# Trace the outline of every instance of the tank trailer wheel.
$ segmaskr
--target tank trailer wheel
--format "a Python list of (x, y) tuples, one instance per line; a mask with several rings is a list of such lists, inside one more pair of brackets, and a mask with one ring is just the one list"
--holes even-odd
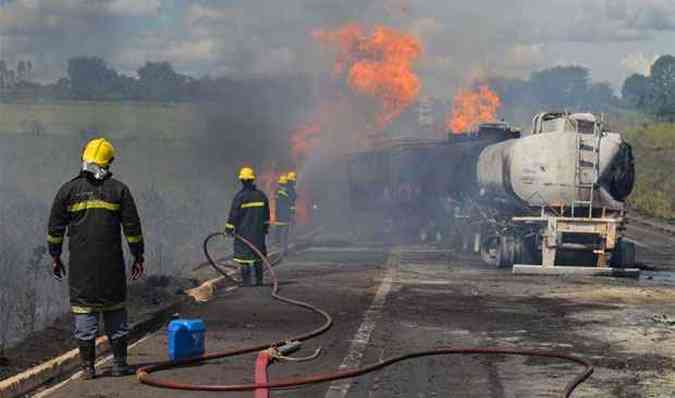
[(512, 267), (516, 262), (519, 257), (520, 252), (519, 241), (512, 236), (502, 236), (499, 240), (499, 245), (497, 253), (497, 257), (496, 266), (499, 268), (505, 268)]
[(497, 260), (498, 254), (500, 237), (495, 236), (485, 238), (480, 246), (480, 252), (482, 260), (487, 264), (494, 266), (497, 266)]
[(636, 258), (636, 251), (635, 246), (633, 242), (629, 242), (623, 239), (620, 239), (617, 244), (611, 256), (610, 265), (615, 268), (630, 268), (635, 266)]

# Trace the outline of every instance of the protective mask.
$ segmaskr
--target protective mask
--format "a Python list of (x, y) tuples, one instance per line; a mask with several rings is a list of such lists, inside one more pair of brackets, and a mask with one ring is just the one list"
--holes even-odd
[(102, 167), (94, 163), (87, 162), (83, 162), (82, 166), (82, 170), (91, 173), (96, 180), (102, 180), (106, 178), (110, 173), (107, 167)]

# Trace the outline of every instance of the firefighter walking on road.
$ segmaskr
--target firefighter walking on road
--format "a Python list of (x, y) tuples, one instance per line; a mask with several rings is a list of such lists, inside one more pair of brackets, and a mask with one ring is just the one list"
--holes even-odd
[[(226, 233), (232, 236), (237, 235), (245, 239), (256, 247), (263, 255), (267, 255), (265, 238), (269, 230), (270, 212), (268, 198), (264, 193), (256, 188), (255, 181), (255, 171), (251, 168), (245, 167), (240, 170), (239, 178), (242, 184), (242, 188), (235, 196), (232, 202), (227, 222), (225, 228)], [(238, 239), (234, 239), (234, 255), (233, 260), (239, 264), (241, 269), (241, 280), (242, 286), (252, 286), (255, 281), (256, 286), (261, 286), (263, 282), (263, 274), (262, 259), (245, 243)]]
[(53, 275), (60, 281), (67, 272), (61, 259), (62, 247), (66, 234), (69, 239), (69, 258), (68, 277), (71, 303), (75, 324), (75, 336), (78, 342), (84, 379), (93, 379), (95, 375), (95, 341), (98, 331), (99, 317), (102, 313), (106, 333), (114, 356), (112, 376), (122, 376), (128, 374), (127, 355), (127, 342), (128, 328), (125, 304), (127, 291), (125, 266), (120, 232), (122, 228), (133, 258), (132, 279), (138, 279), (143, 275), (144, 247), (140, 220), (134, 200), (127, 186), (112, 177), (108, 168), (116, 155), (113, 146), (102, 137), (91, 141), (85, 146), (82, 156), (82, 170), (79, 175), (62, 186), (55, 197), (51, 210), (48, 228), (48, 241), (49, 251), (53, 259)]
[(289, 193), (287, 190), (287, 185), (288, 181), (286, 176), (280, 176), (278, 180), (278, 187), (275, 196), (275, 212), (276, 216), (274, 240), (282, 249), (285, 253), (288, 247), (288, 237), (291, 219), (291, 209), (292, 205)]

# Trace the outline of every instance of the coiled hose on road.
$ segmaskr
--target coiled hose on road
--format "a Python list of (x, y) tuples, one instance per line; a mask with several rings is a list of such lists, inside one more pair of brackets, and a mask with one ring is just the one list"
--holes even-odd
[[(458, 348), (448, 347), (410, 353), (385, 359), (379, 362), (361, 368), (305, 377), (283, 379), (264, 384), (216, 385), (207, 385), (179, 383), (150, 376), (154, 372), (202, 363), (207, 361), (257, 352), (280, 346), (290, 341), (304, 341), (320, 335), (329, 329), (333, 323), (331, 316), (323, 310), (305, 302), (284, 297), (279, 294), (279, 285), (271, 263), (267, 257), (263, 254), (250, 242), (241, 236), (235, 235), (235, 239), (238, 239), (249, 247), (262, 260), (272, 279), (273, 283), (272, 295), (276, 300), (310, 310), (322, 316), (325, 321), (322, 326), (306, 333), (274, 343), (254, 346), (229, 351), (207, 354), (199, 357), (181, 360), (162, 362), (142, 367), (137, 370), (137, 378), (141, 383), (157, 387), (182, 390), (223, 392), (246, 391), (253, 391), (257, 389), (275, 389), (290, 388), (322, 383), (361, 376), (384, 368), (403, 361), (423, 357), (458, 354), (501, 355), (506, 355), (551, 358), (567, 361), (583, 366), (584, 370), (568, 383), (560, 396), (568, 398), (580, 384), (587, 380), (593, 374), (593, 367), (588, 361), (568, 354), (533, 350), (514, 350), (483, 348)], [(213, 260), (208, 251), (208, 242), (216, 237), (225, 235), (222, 233), (215, 233), (208, 236), (204, 243), (205, 254), (210, 263), (220, 274), (227, 275)]]

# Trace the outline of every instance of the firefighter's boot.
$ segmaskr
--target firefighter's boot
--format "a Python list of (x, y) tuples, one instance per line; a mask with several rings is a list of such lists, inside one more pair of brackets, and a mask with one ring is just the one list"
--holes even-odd
[(242, 264), (241, 266), (240, 264), (241, 278), (240, 287), (247, 287), (252, 285), (252, 276), (251, 274), (252, 270), (252, 266), (248, 264)]
[(259, 261), (257, 261), (254, 266), (255, 276), (256, 286), (262, 286), (263, 284), (263, 264)]
[(81, 364), (82, 376), (83, 380), (91, 380), (95, 378), (95, 340), (94, 339), (87, 341), (83, 340), (79, 340), (79, 352)]
[(113, 358), (112, 377), (120, 377), (129, 375), (130, 373), (129, 367), (127, 361), (127, 336), (112, 340), (111, 344), (114, 360)]

